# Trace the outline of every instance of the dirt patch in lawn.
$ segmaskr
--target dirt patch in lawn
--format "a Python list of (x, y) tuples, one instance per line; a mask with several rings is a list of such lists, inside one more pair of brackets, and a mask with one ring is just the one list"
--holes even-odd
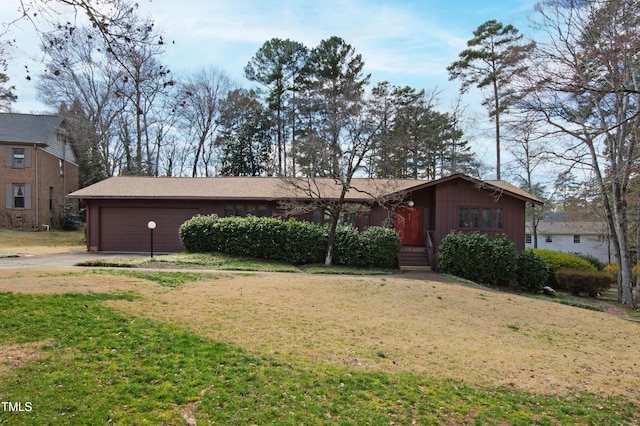
[(213, 339), (237, 345), (258, 356), (284, 357), (289, 362), (314, 361), (388, 372), (409, 372), (438, 378), (459, 380), (470, 385), (504, 386), (544, 394), (568, 394), (578, 390), (628, 398), (638, 403), (637, 386), (640, 381), (635, 338), (640, 325), (611, 315), (455, 283), (433, 274), (406, 274), (370, 277), (267, 273), (220, 273), (216, 280), (192, 282), (170, 289), (145, 280), (107, 275), (68, 273), (82, 271), (80, 267), (46, 271), (31, 269), (7, 271), (0, 280), (0, 291), (38, 293), (134, 291), (143, 296), (133, 301), (108, 301), (108, 305), (122, 312), (180, 324)]
[(27, 363), (38, 359), (43, 355), (42, 347), (51, 343), (47, 341), (48, 342), (34, 342), (11, 345), (0, 345), (0, 375), (5, 374), (13, 370), (21, 367)]

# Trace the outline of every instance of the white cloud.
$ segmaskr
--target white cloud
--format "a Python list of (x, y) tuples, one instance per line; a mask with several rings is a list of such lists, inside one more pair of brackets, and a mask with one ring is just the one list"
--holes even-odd
[[(363, 55), (367, 73), (371, 73), (373, 81), (387, 80), (394, 84), (428, 89), (446, 86), (451, 95), (455, 95), (457, 84), (448, 82), (446, 68), (463, 48), (477, 26), (486, 20), (494, 18), (512, 24), (512, 18), (522, 20), (534, 0), (518, 0), (506, 7), (502, 0), (486, 0), (482, 3), (466, 0), (326, 0), (321, 2), (314, 0), (204, 0), (141, 0), (139, 4), (139, 12), (150, 17), (168, 42), (165, 62), (174, 72), (181, 73), (194, 71), (211, 66), (219, 67), (242, 84), (248, 84), (243, 77), (243, 68), (264, 42), (274, 37), (292, 39), (312, 48), (322, 40), (334, 35), (342, 37)], [(34, 49), (30, 54), (38, 56), (37, 39), (22, 38), (23, 51)], [(16, 79), (24, 79), (24, 72), (14, 66), (11, 71), (12, 83), (17, 84)], [(0, 22), (7, 22), (10, 11), (0, 9)], [(20, 83), (20, 99), (27, 92)]]

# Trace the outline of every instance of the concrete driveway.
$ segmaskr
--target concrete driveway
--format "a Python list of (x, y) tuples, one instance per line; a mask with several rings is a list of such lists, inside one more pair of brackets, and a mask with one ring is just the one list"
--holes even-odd
[(95, 259), (115, 258), (124, 257), (149, 256), (149, 253), (113, 253), (91, 252), (84, 250), (71, 251), (73, 252), (57, 254), (29, 255), (21, 255), (18, 257), (0, 258), (0, 269), (30, 268), (33, 267), (68, 267), (73, 266), (77, 263)]

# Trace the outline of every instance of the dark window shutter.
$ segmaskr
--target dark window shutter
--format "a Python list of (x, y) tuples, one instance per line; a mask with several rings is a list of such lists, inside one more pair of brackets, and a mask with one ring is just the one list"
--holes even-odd
[(24, 153), (25, 156), (24, 161), (24, 167), (29, 168), (31, 167), (31, 154), (32, 150), (29, 148), (25, 148)]
[(6, 208), (8, 209), (12, 209), (13, 207), (13, 199), (12, 184), (6, 184)]
[(12, 148), (8, 147), (6, 148), (5, 159), (5, 163), (6, 167), (11, 167), (12, 165), (13, 159)]

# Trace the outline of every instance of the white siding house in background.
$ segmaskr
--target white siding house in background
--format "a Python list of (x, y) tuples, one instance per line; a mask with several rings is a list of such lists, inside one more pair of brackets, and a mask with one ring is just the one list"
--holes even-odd
[[(570, 253), (578, 253), (594, 256), (604, 263), (611, 263), (613, 260), (613, 253), (609, 236), (608, 225), (604, 222), (595, 222), (541, 221), (538, 225), (537, 229), (538, 241), (538, 248)], [(526, 226), (525, 244), (526, 248), (534, 248), (533, 231), (530, 224)]]

